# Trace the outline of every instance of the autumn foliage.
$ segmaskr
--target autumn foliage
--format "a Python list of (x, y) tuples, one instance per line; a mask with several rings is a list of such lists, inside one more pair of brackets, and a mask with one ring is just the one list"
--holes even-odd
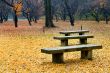
[(22, 14), (22, 2), (20, 3), (14, 4), (13, 10), (14, 9), (17, 13), (15, 14), (20, 15)]
[[(50, 72), (57, 73), (98, 73), (109, 73), (110, 71), (110, 32), (110, 25), (105, 25), (105, 21), (104, 23), (103, 21), (98, 24), (94, 21), (78, 21), (74, 24), (77, 24), (73, 27), (69, 27), (71, 26), (67, 23), (69, 22), (58, 21), (60, 22), (53, 22), (56, 23), (58, 27), (59, 26), (58, 28), (46, 29), (45, 27), (45, 32), (44, 34), (42, 26), (43, 27), (44, 22), (45, 21), (41, 20), (36, 24), (37, 23), (32, 23), (35, 24), (31, 27), (30, 28), (27, 24), (27, 21), (20, 21), (19, 24), (20, 24), (18, 28), (14, 28), (13, 23), (12, 21), (9, 21), (0, 26), (0, 67), (0, 72), (3, 73), (52, 73)], [(82, 25), (82, 29), (86, 29), (90, 31), (89, 35), (90, 34), (94, 34), (94, 38), (92, 39), (88, 39), (88, 43), (98, 44), (102, 44), (103, 45), (103, 49), (99, 50), (94, 50), (93, 53), (93, 60), (91, 61), (78, 59), (80, 58), (80, 52), (76, 52), (66, 53), (64, 54), (65, 62), (64, 64), (55, 64), (51, 63), (51, 55), (42, 54), (41, 51), (42, 48), (60, 46), (60, 41), (54, 40), (53, 37), (58, 35), (60, 36), (58, 32), (60, 31), (67, 30), (75, 30), (80, 29), (81, 24)], [(77, 40), (69, 40), (69, 44), (72, 45), (77, 44), (80, 42)]]

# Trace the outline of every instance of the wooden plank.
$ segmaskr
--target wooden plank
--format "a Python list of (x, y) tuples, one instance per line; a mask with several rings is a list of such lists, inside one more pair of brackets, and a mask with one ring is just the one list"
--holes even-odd
[(61, 31), (58, 33), (63, 34), (69, 34), (80, 33), (86, 33), (90, 31), (86, 30), (77, 30), (75, 31)]
[(80, 39), (80, 44), (87, 44), (87, 38), (93, 38), (95, 36), (89, 35), (77, 35), (73, 36), (60, 36), (54, 37), (54, 39), (61, 40), (61, 46), (68, 46), (68, 40), (71, 39)]
[(88, 50), (97, 49), (101, 49), (103, 47), (100, 45), (89, 44), (85, 44), (83, 45), (69, 46), (61, 47), (53, 48), (49, 48), (41, 49), (42, 54), (43, 53), (52, 54), (58, 53), (69, 52), (75, 51)]
[(60, 40), (73, 39), (80, 39), (89, 38), (93, 38), (95, 36), (91, 35), (76, 35), (74, 36), (58, 36), (53, 38), (59, 40)]

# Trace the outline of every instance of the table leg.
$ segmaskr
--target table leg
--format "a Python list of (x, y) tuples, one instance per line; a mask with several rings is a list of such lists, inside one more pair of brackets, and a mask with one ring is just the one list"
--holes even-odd
[(92, 50), (84, 50), (86, 51), (81, 51), (81, 59), (85, 59), (92, 60)]
[(65, 34), (65, 36), (70, 36), (70, 34)]
[(85, 39), (80, 39), (80, 44), (87, 44), (87, 38), (83, 38)]
[(57, 54), (52, 54), (52, 62), (55, 63), (64, 63), (63, 58), (63, 53), (55, 53)]
[(84, 35), (83, 31), (82, 33), (79, 33), (79, 35)]
[(61, 40), (61, 46), (68, 46), (68, 39), (64, 39), (66, 40)]

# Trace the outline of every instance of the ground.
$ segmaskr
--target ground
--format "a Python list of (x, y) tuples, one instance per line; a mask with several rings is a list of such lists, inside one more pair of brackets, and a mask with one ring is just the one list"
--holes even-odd
[[(2, 24), (0, 24), (0, 73), (109, 73), (110, 71), (110, 29), (110, 22), (109, 24), (105, 24), (105, 22), (101, 21), (103, 22), (98, 23), (94, 21), (77, 21), (75, 22), (75, 26), (73, 27), (70, 26), (69, 22), (65, 21), (67, 22), (60, 21), (58, 22), (54, 22), (57, 27), (48, 29), (47, 28), (43, 28), (44, 24), (44, 22), (43, 20), (39, 20), (38, 23), (33, 23), (32, 22), (33, 26), (29, 26), (27, 21), (19, 21), (19, 27), (17, 28), (15, 28), (13, 22), (11, 21), (6, 22)], [(73, 52), (65, 53), (64, 55), (64, 59), (65, 63), (63, 64), (55, 64), (51, 63), (51, 55), (41, 53), (41, 49), (43, 48), (50, 47), (56, 47), (60, 46), (60, 41), (52, 39), (55, 36), (61, 35), (57, 32), (65, 30), (79, 30), (82, 24), (83, 29), (86, 29), (90, 31), (91, 32), (87, 34), (91, 34), (95, 36), (94, 37), (93, 39), (88, 39), (88, 43), (98, 44), (102, 44), (103, 48), (103, 49), (93, 51), (93, 60), (91, 61), (85, 60), (81, 60), (80, 57), (80, 52)], [(77, 40), (70, 40), (69, 43), (70, 45), (74, 45), (79, 43), (79, 41)]]

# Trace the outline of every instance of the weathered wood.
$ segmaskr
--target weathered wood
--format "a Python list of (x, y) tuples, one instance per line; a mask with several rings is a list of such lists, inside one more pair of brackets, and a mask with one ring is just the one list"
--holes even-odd
[(73, 36), (58, 36), (53, 38), (59, 40), (72, 39), (82, 39), (89, 38), (93, 38), (95, 36), (89, 35), (77, 35)]
[(97, 49), (101, 49), (103, 47), (101, 45), (87, 44), (84, 44), (82, 45), (69, 46), (65, 46), (63, 47), (49, 48), (41, 49), (41, 51), (42, 53), (53, 54), (67, 52), (77, 51), (90, 50)]
[(55, 63), (64, 63), (63, 58), (63, 53), (66, 52), (79, 51), (81, 51), (81, 59), (85, 59), (92, 60), (92, 50), (95, 49), (100, 49), (103, 47), (101, 45), (87, 44), (83, 45), (69, 46), (61, 47), (53, 48), (49, 48), (41, 49), (42, 54), (43, 53), (52, 54), (52, 62)]
[(52, 62), (55, 63), (63, 63), (64, 62), (63, 59), (63, 53), (58, 53), (56, 54), (52, 54)]
[(90, 31), (86, 30), (77, 30), (75, 31), (61, 31), (58, 33), (63, 34), (69, 34), (80, 33), (86, 33)]
[(54, 37), (54, 39), (61, 40), (61, 46), (68, 46), (68, 39), (80, 39), (80, 44), (87, 44), (87, 38), (93, 38), (93, 36), (91, 35), (78, 35), (76, 36), (62, 36)]

